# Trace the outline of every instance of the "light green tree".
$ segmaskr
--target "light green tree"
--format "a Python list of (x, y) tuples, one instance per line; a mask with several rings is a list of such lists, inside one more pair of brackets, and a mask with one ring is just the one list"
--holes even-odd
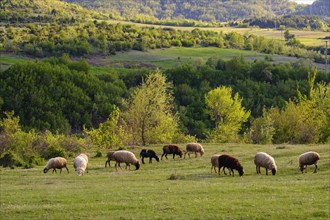
[(126, 137), (123, 124), (120, 125), (119, 121), (120, 115), (120, 111), (118, 107), (115, 107), (113, 111), (111, 113), (108, 119), (103, 123), (101, 123), (97, 129), (93, 129), (90, 131), (85, 130), (85, 131), (89, 136), (90, 134), (91, 139), (95, 145), (96, 144), (99, 148), (105, 148), (109, 149), (120, 148), (124, 146), (124, 144)]
[(220, 86), (210, 91), (206, 94), (205, 99), (207, 110), (211, 117), (215, 122), (215, 128), (209, 135), (208, 140), (214, 142), (229, 142), (237, 140), (237, 135), (241, 127), (243, 122), (247, 121), (247, 120), (250, 115), (250, 111), (246, 111), (244, 107), (241, 106), (242, 98), (240, 98), (238, 93), (232, 95), (232, 90), (230, 87)]
[(288, 101), (286, 107), (281, 110), (273, 108), (269, 111), (271, 117), (274, 121), (275, 132), (274, 137), (274, 143), (282, 143), (286, 142), (296, 144), (300, 143), (301, 144), (325, 142), (330, 142), (330, 128), (329, 130), (330, 122), (330, 85), (322, 82), (314, 85), (316, 73), (313, 73), (309, 75), (309, 83), (310, 89), (308, 95), (302, 95), (298, 90), (298, 100), (294, 101)]
[(166, 82), (166, 77), (158, 70), (149, 75), (142, 83), (140, 87), (136, 88), (128, 99), (123, 101), (124, 109), (122, 116), (132, 137), (131, 144), (137, 144), (142, 145), (154, 143), (169, 143), (180, 133), (178, 123), (178, 117), (172, 113), (173, 106), (172, 85), (171, 83)]

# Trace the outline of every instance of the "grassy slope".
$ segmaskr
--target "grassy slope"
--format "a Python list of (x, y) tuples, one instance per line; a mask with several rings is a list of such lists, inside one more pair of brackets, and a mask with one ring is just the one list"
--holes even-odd
[[(90, 171), (82, 177), (75, 176), (72, 166), (73, 157), (69, 159), (70, 174), (42, 174), (42, 166), (27, 170), (21, 169), (0, 169), (0, 181), (1, 204), (0, 215), (4, 219), (58, 219), (62, 218), (79, 219), (158, 219), (289, 219), (330, 219), (329, 203), (330, 195), (330, 145), (297, 146), (285, 145), (278, 146), (218, 144), (204, 144), (206, 154), (201, 158), (166, 160), (149, 164), (142, 164), (139, 171), (129, 171), (121, 170), (116, 172), (112, 164), (112, 168), (104, 168), (105, 158), (90, 158)], [(233, 177), (210, 173), (210, 159), (211, 155), (218, 152), (226, 152), (240, 158), (246, 174), (239, 178), (237, 174)], [(275, 176), (266, 176), (263, 168), (262, 175), (258, 176), (255, 172), (253, 157), (257, 151), (265, 151), (273, 155), (277, 163), (279, 173)], [(317, 174), (312, 173), (311, 167), (305, 175), (297, 171), (297, 155), (309, 150), (314, 150), (320, 152), (319, 170)], [(148, 146), (154, 149), (157, 153), (161, 154), (161, 146)], [(137, 156), (141, 148), (133, 148), (132, 150)], [(169, 180), (170, 175), (175, 175), (178, 180)], [(90, 152), (92, 157), (95, 152)]]

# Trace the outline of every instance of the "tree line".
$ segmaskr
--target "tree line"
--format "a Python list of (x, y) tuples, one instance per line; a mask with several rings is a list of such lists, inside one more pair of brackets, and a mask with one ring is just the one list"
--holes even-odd
[[(108, 73), (90, 74), (88, 64), (85, 60), (72, 61), (66, 54), (59, 58), (50, 58), (43, 61), (29, 62), (25, 64), (16, 64), (1, 73), (0, 102), (1, 117), (4, 118), (4, 112), (13, 111), (20, 117), (20, 122), (24, 129), (49, 130), (53, 132), (68, 133), (80, 133), (84, 127), (88, 129), (95, 127), (106, 120), (115, 107), (122, 109), (125, 105), (122, 100), (128, 97), (132, 89), (140, 85), (148, 73), (147, 70), (133, 70), (128, 71), (114, 70)], [(238, 93), (242, 98), (242, 106), (250, 111), (251, 115), (245, 124), (245, 128), (250, 128), (252, 119), (262, 116), (264, 108), (276, 107), (280, 109), (284, 108), (289, 100), (294, 100), (298, 99), (297, 89), (303, 95), (307, 95), (310, 88), (308, 81), (308, 73), (313, 72), (314, 68), (302, 61), (294, 64), (273, 64), (265, 60), (249, 62), (239, 56), (227, 61), (212, 56), (205, 64), (191, 65), (186, 64), (162, 71), (168, 81), (173, 83), (173, 109), (180, 119), (180, 128), (184, 133), (194, 136), (199, 139), (205, 139), (210, 130), (215, 126), (206, 111), (205, 94), (211, 90), (221, 85), (232, 88), (233, 93)], [(330, 83), (329, 75), (319, 71), (315, 79), (315, 83), (322, 82)]]

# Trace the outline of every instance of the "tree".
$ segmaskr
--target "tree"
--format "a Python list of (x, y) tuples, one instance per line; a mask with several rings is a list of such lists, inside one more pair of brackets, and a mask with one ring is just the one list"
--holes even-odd
[[(140, 144), (144, 145), (148, 143), (170, 142), (171, 140), (178, 131), (178, 118), (172, 113), (173, 103), (173, 98), (171, 93), (172, 87), (171, 83), (166, 82), (166, 77), (158, 70), (149, 75), (142, 83), (142, 85), (133, 91), (129, 99), (122, 102), (125, 109), (123, 112), (123, 119), (131, 130), (133, 139), (131, 144)], [(167, 127), (163, 127), (165, 123)]]
[(116, 147), (121, 148), (124, 144), (125, 135), (124, 131), (123, 126), (119, 125), (119, 121), (120, 113), (121, 113), (118, 107), (115, 107), (113, 111), (111, 113), (109, 117), (105, 122), (100, 124), (98, 129), (93, 129), (90, 131), (85, 130), (85, 132), (89, 135), (90, 135), (92, 141), (100, 148), (107, 148), (113, 149)]
[(245, 111), (241, 104), (242, 100), (237, 92), (233, 97), (232, 94), (232, 90), (230, 87), (220, 86), (208, 92), (205, 97), (205, 100), (208, 112), (211, 117), (211, 119), (215, 121), (215, 128), (208, 137), (210, 141), (221, 142), (235, 141), (237, 135), (241, 127), (242, 123), (246, 121), (250, 115), (250, 111)]

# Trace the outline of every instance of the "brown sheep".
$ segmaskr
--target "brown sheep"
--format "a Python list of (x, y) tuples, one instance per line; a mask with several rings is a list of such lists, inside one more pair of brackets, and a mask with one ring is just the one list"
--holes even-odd
[(173, 160), (175, 157), (175, 155), (179, 155), (181, 159), (182, 157), (182, 152), (179, 146), (178, 145), (170, 144), (169, 145), (165, 145), (163, 148), (163, 153), (161, 157), (161, 159), (162, 159), (164, 155), (166, 159), (168, 159), (167, 156), (169, 154), (173, 154)]
[(236, 169), (239, 173), (239, 174), (241, 177), (244, 173), (243, 168), (238, 159), (232, 156), (225, 154), (223, 154), (219, 156), (218, 161), (219, 165), (218, 172), (220, 176), (220, 170), (222, 167), (226, 167), (230, 169), (230, 176), (232, 172), (234, 177), (234, 174), (233, 169)]

